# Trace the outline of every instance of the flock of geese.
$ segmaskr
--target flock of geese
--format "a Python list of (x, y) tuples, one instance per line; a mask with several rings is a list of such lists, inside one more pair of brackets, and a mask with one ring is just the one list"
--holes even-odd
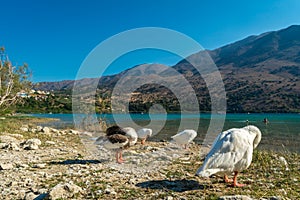
[[(246, 169), (251, 165), (253, 150), (257, 147), (261, 140), (261, 131), (255, 126), (249, 125), (242, 128), (233, 128), (222, 132), (218, 135), (204, 161), (203, 165), (197, 170), (196, 175), (203, 177), (208, 177), (214, 174), (224, 175), (224, 182), (232, 182), (233, 186), (241, 187), (245, 185), (237, 183), (237, 177), (238, 173)], [(122, 150), (136, 144), (139, 138), (141, 140), (141, 144), (145, 144), (145, 142), (148, 138), (153, 136), (152, 130), (148, 128), (143, 128), (137, 131), (130, 127), (122, 128), (115, 125), (106, 129), (106, 138), (102, 144), (107, 149), (112, 150), (116, 150), (116, 162), (120, 164), (124, 162), (122, 155)], [(197, 131), (187, 129), (171, 137), (175, 143), (186, 149), (188, 148), (188, 144), (197, 136)], [(227, 177), (233, 173), (234, 173), (233, 181)]]

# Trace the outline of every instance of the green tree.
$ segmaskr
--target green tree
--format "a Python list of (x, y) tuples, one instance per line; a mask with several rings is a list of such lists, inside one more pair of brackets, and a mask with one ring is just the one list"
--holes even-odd
[(21, 66), (13, 66), (5, 52), (5, 48), (4, 47), (0, 47), (0, 112), (3, 112), (9, 108), (13, 105), (19, 100), (21, 99), (20, 93), (23, 92), (28, 94), (29, 91), (31, 87), (31, 82), (28, 80), (30, 75), (27, 64), (25, 64)]

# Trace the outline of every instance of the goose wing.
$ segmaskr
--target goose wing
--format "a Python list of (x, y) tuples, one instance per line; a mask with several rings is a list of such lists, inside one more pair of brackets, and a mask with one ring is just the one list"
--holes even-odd
[(116, 134), (124, 135), (127, 133), (123, 130), (122, 129), (122, 128), (118, 126), (112, 126), (108, 128), (107, 128), (106, 132), (106, 136), (110, 136)]
[(128, 145), (129, 141), (129, 140), (126, 136), (119, 134), (114, 134), (110, 136), (107, 136), (107, 139), (104, 141), (103, 141), (102, 145), (107, 149), (116, 149), (124, 147)]

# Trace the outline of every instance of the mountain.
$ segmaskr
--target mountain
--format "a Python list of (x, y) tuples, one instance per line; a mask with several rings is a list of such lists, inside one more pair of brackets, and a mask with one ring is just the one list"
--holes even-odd
[[(220, 71), (225, 87), (227, 98), (227, 106), (228, 112), (300, 112), (300, 25), (294, 25), (278, 31), (272, 31), (255, 36), (251, 36), (236, 42), (219, 48), (214, 50), (208, 50), (196, 54), (208, 53), (211, 57)], [(156, 84), (147, 84), (137, 89), (138, 93), (132, 98), (130, 106), (133, 111), (139, 111), (139, 109), (146, 109), (142, 104), (150, 105), (156, 102), (163, 102), (167, 106), (172, 105), (170, 110), (180, 109), (179, 102), (169, 89)], [(195, 90), (200, 103), (201, 111), (209, 111), (210, 107), (210, 99), (207, 87), (202, 77), (186, 59), (171, 67), (183, 75), (191, 84)], [(128, 70), (116, 75), (100, 77), (99, 88), (100, 93), (108, 92), (110, 95), (115, 85), (118, 81)], [(71, 90), (75, 81), (64, 81), (62, 82), (51, 82), (38, 83), (34, 88), (42, 90)], [(87, 87), (91, 81), (99, 81), (96, 79), (81, 79), (83, 87)], [(172, 79), (172, 74), (168, 76)]]

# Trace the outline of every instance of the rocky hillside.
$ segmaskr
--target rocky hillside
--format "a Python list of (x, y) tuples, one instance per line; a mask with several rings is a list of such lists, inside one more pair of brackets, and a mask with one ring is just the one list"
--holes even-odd
[[(227, 106), (228, 112), (300, 112), (300, 25), (294, 25), (285, 29), (269, 32), (256, 36), (252, 36), (214, 50), (207, 50), (221, 73), (224, 82), (227, 95)], [(169, 110), (175, 111), (180, 109), (178, 102), (173, 94), (166, 88), (156, 85), (145, 85), (138, 90), (139, 94), (132, 98), (131, 107), (131, 111), (140, 112), (144, 112), (147, 107), (143, 106), (147, 101), (149, 105), (155, 102), (162, 102), (166, 105), (173, 104)], [(200, 107), (201, 111), (210, 111), (210, 97), (206, 86), (201, 76), (186, 60), (182, 60), (177, 64), (172, 67), (185, 76), (194, 88), (200, 103)], [(102, 77), (99, 82), (99, 88), (100, 96), (107, 96), (111, 93), (112, 89), (124, 72), (116, 75)], [(42, 90), (72, 90), (73, 81), (63, 81), (65, 82), (42, 83), (38, 83), (35, 87)], [(91, 81), (97, 81), (97, 79), (84, 79), (79, 82), (85, 87), (88, 87)]]

